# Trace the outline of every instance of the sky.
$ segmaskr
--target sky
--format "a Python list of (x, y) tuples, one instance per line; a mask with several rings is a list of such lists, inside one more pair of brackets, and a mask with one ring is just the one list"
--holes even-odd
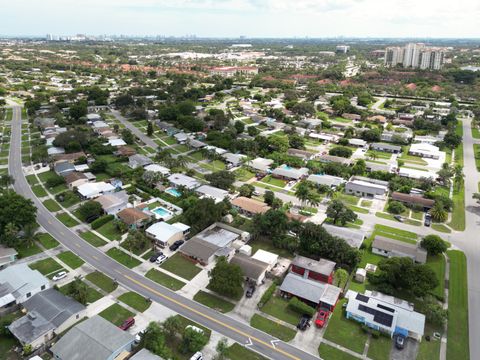
[(0, 0), (1, 17), (0, 26), (0, 35), (44, 35), (48, 33), (60, 35), (88, 34), (92, 35), (107, 34), (183, 36), (193, 34), (199, 37), (314, 37), (417, 37), (480, 38), (480, 0), (268, 0), (13, 0)]

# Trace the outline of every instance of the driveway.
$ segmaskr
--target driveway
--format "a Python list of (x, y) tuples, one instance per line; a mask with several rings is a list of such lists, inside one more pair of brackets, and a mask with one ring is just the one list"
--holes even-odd
[(416, 359), (419, 348), (419, 343), (411, 338), (407, 338), (406, 340), (404, 349), (400, 350), (397, 349), (394, 344), (394, 340), (392, 340), (392, 347), (390, 355), (390, 359), (393, 360), (414, 360)]

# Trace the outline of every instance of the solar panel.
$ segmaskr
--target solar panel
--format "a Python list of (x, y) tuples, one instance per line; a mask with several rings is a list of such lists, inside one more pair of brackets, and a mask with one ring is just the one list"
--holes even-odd
[(358, 309), (361, 311), (365, 312), (369, 314), (374, 315), (376, 314), (377, 310), (374, 309), (361, 304), (359, 304)]
[(390, 312), (394, 313), (395, 311), (395, 310), (389, 307), (385, 306), (381, 304), (377, 304), (377, 307)]
[(391, 327), (393, 320), (393, 316), (379, 311), (376, 311), (376, 313), (374, 316), (374, 321), (385, 326)]
[(358, 293), (356, 296), (356, 300), (357, 300), (367, 303), (369, 299), (370, 298), (366, 296)]

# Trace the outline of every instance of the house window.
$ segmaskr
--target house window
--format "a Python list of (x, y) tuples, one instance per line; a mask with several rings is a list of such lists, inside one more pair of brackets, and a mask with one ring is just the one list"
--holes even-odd
[(41, 288), (41, 290), (45, 290), (46, 286), (44, 285), (42, 285)]
[(31, 292), (30, 292), (26, 294), (26, 296), (27, 298), (31, 297)]

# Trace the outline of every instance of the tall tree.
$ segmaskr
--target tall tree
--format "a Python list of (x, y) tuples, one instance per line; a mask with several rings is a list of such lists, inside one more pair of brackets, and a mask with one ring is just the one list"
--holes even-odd
[(242, 269), (237, 265), (228, 263), (225, 257), (219, 257), (215, 266), (210, 273), (210, 279), (209, 288), (220, 294), (228, 297), (235, 298), (241, 294), (243, 290), (243, 282), (244, 284)]

